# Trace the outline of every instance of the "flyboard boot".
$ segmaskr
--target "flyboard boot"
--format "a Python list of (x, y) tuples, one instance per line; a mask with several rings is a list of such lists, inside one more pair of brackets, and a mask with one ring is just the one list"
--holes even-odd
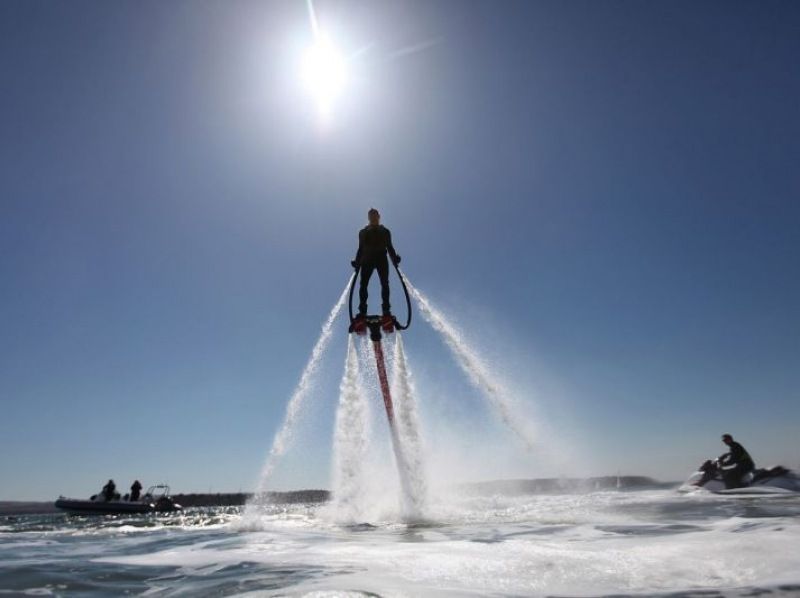
[(384, 333), (389, 334), (394, 332), (395, 323), (395, 319), (393, 315), (389, 312), (385, 312), (382, 317), (380, 323), (381, 323), (381, 327)]
[(349, 332), (353, 332), (360, 336), (366, 335), (367, 329), (367, 320), (364, 314), (359, 313), (351, 322)]

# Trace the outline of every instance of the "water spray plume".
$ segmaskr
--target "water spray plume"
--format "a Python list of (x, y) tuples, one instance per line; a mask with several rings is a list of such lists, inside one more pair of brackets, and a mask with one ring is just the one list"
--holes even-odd
[(409, 495), (406, 500), (412, 517), (421, 517), (424, 509), (427, 489), (422, 450), (422, 445), (416, 395), (410, 370), (407, 363), (401, 335), (397, 333), (395, 341), (394, 352), (394, 373), (392, 387), (392, 393), (396, 401), (398, 434), (405, 458), (406, 475), (408, 482)]
[(394, 407), (389, 386), (382, 341), (379, 339), (372, 342), (372, 349), (375, 357), (375, 361), (381, 392), (385, 406), (394, 455), (401, 485), (403, 510), (406, 517), (416, 517), (413, 505), (413, 493), (409, 477), (409, 467), (394, 415)]
[(333, 324), (345, 304), (351, 280), (350, 278), (347, 284), (322, 327), (321, 333), (312, 351), (311, 356), (289, 401), (283, 423), (275, 437), (261, 474), (260, 479), (254, 499), (257, 499), (265, 491), (268, 480), (273, 471), (278, 460), (286, 451), (291, 442), (296, 423), (302, 413), (305, 402), (314, 386), (314, 377), (318, 370), (323, 355), (328, 346), (332, 334)]
[(444, 317), (441, 311), (435, 308), (427, 298), (405, 278), (411, 295), (416, 299), (423, 316), (442, 337), (454, 356), (456, 361), (473, 386), (479, 390), (488, 401), (501, 420), (525, 445), (528, 450), (532, 450), (535, 445), (535, 435), (529, 423), (515, 413), (508, 390), (495, 378), (474, 350), (468, 346), (461, 331)]
[(336, 518), (341, 521), (349, 523), (358, 523), (362, 511), (364, 463), (367, 443), (369, 438), (368, 407), (359, 379), (359, 359), (352, 335), (348, 337), (347, 354), (344, 373), (340, 386), (340, 395), (336, 418), (333, 453), (333, 495)]
[(306, 4), (308, 10), (310, 23), (312, 28), (312, 32), (315, 37), (319, 35), (319, 26), (317, 17), (316, 12), (314, 8), (312, 0), (307, 0)]

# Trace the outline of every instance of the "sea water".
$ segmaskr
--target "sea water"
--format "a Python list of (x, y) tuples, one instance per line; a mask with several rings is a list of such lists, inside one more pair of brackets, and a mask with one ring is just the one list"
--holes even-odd
[[(371, 429), (383, 418), (369, 340), (349, 338), (334, 437), (331, 503), (270, 504), (263, 495), (246, 508), (197, 508), (170, 515), (74, 517), (63, 515), (0, 516), (0, 595), (112, 595), (125, 594), (215, 596), (251, 594), (285, 596), (740, 596), (772, 595), (800, 596), (800, 496), (720, 496), (707, 493), (679, 494), (675, 488), (625, 487), (618, 490), (540, 494), (511, 492), (513, 485), (453, 486), (443, 493), (441, 484), (428, 484), (414, 385), (400, 336), (384, 344), (396, 407), (396, 437), (393, 446), (403, 449), (396, 468)], [(520, 415), (513, 396), (455, 326), (414, 287), (410, 287), (424, 318), (441, 334), (463, 372), (500, 418), (530, 450), (538, 442), (534, 427)], [(267, 489), (272, 468), (290, 446), (297, 421), (302, 418), (315, 385), (316, 373), (345, 300), (347, 286), (330, 313), (289, 404), (285, 421), (273, 442), (257, 490)], [(398, 473), (405, 482), (399, 501)]]
[(709, 596), (800, 595), (800, 500), (796, 497), (739, 497), (704, 494), (682, 495), (669, 488), (538, 495), (475, 494), (460, 486), (450, 495), (429, 497), (427, 523), (410, 525), (393, 518), (344, 525), (331, 518), (329, 504), (281, 504), (265, 506), (257, 520), (242, 517), (239, 508), (204, 508), (166, 516), (110, 517), (25, 516), (0, 518), (0, 592), (7, 594), (58, 595), (109, 595), (146, 593), (153, 596), (245, 594), (303, 596), (451, 596), (474, 595), (513, 596), (634, 596), (638, 595)]

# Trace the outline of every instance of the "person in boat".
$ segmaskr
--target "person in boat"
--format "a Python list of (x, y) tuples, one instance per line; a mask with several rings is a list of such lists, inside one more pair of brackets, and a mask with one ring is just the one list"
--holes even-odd
[(389, 278), (389, 266), (387, 258), (387, 252), (396, 266), (402, 260), (393, 247), (390, 230), (380, 224), (380, 212), (372, 207), (368, 212), (368, 225), (359, 231), (359, 245), (355, 259), (350, 263), (355, 269), (360, 268), (359, 307), (357, 318), (362, 318), (367, 315), (368, 285), (373, 272), (377, 270), (381, 286), (382, 312), (384, 316), (391, 317)]
[(116, 493), (116, 487), (114, 481), (110, 478), (106, 485), (103, 486), (101, 493), (105, 501), (109, 501), (114, 500)]
[(742, 487), (742, 479), (747, 473), (752, 472), (755, 468), (754, 462), (744, 447), (739, 443), (735, 441), (731, 435), (726, 433), (722, 435), (722, 441), (731, 449), (726, 453), (720, 456), (718, 460), (721, 473), (727, 489), (732, 489)]
[(131, 487), (130, 501), (137, 501), (139, 500), (142, 487), (141, 483), (137, 480), (135, 480)]

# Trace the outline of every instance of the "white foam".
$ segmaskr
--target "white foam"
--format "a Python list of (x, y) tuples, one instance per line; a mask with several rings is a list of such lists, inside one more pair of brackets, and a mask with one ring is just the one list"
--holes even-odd
[[(248, 534), (249, 541), (219, 532), (219, 539), (174, 547), (160, 552), (127, 556), (98, 556), (97, 561), (144, 566), (177, 566), (196, 570), (228, 564), (250, 562), (301, 569), (305, 567), (326, 572), (287, 588), (292, 593), (357, 589), (379, 593), (418, 596), (449, 594), (507, 594), (524, 595), (563, 594), (581, 596), (608, 593), (646, 593), (771, 586), (782, 583), (795, 585), (800, 579), (800, 520), (796, 517), (754, 518), (721, 516), (709, 521), (710, 512), (702, 509), (704, 502), (661, 492), (604, 493), (582, 495), (458, 498), (449, 510), (446, 503), (432, 505), (430, 509), (447, 518), (438, 526), (417, 528), (387, 523), (369, 531), (352, 531), (309, 517), (282, 527), (277, 518), (269, 531)], [(697, 507), (696, 519), (687, 517), (681, 507)], [(306, 507), (296, 507), (297, 513), (310, 513)]]

